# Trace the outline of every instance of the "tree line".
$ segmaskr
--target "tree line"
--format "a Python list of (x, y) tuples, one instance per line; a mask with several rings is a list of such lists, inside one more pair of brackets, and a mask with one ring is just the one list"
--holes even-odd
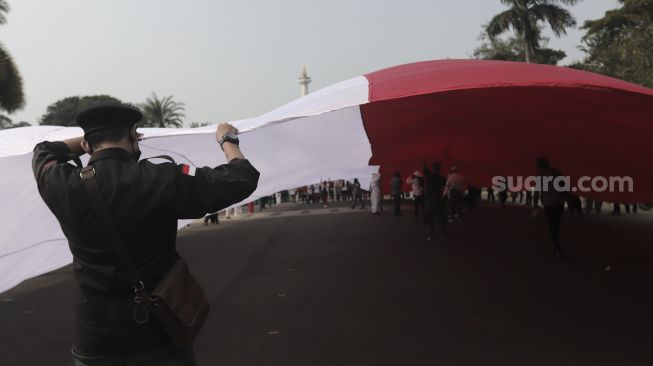
[[(580, 28), (585, 31), (579, 47), (586, 55), (584, 59), (567, 66), (618, 78), (648, 87), (653, 87), (653, 46), (653, 0), (619, 0), (618, 8), (606, 12), (602, 18), (585, 22)], [(567, 28), (576, 27), (576, 19), (566, 7), (575, 5), (581, 0), (500, 0), (508, 9), (494, 16), (485, 27), (481, 37), (482, 45), (474, 50), (473, 58), (481, 59), (519, 61), (557, 65), (566, 55), (565, 51), (548, 48), (548, 39), (542, 35), (543, 27), (548, 26), (556, 37), (565, 36)], [(514, 33), (506, 38), (498, 37), (510, 30)]]
[[(581, 27), (585, 32), (579, 47), (585, 54), (584, 60), (566, 66), (615, 77), (649, 87), (653, 87), (653, 4), (653, 0), (619, 0), (618, 8), (606, 12), (602, 18), (585, 22)], [(556, 65), (567, 56), (564, 51), (548, 48), (548, 40), (542, 33), (547, 26), (557, 38), (566, 35), (567, 29), (577, 26), (577, 21), (568, 7), (572, 7), (582, 0), (498, 0), (508, 8), (504, 11), (492, 17), (484, 27), (480, 39), (482, 44), (474, 50), (473, 57), (477, 59), (516, 61)], [(21, 76), (8, 50), (0, 42), (0, 112), (12, 113), (22, 108), (25, 103)], [(184, 103), (176, 102), (171, 95), (160, 98), (154, 93), (142, 103), (133, 105), (143, 110), (144, 118), (141, 127), (182, 127), (185, 116)], [(38, 121), (40, 125), (54, 125), (71, 126), (78, 111), (91, 103), (102, 101), (122, 102), (116, 98), (106, 95), (66, 97), (48, 106), (46, 112)], [(0, 113), (0, 129), (25, 126), (30, 126), (27, 122), (14, 123), (8, 116)], [(0, 25), (5, 25), (10, 8), (6, 0), (0, 0)], [(192, 122), (191, 128), (209, 124)], [(512, 30), (510, 35), (501, 37)]]
[(138, 124), (142, 127), (167, 127), (178, 128), (183, 126), (183, 118), (185, 118), (185, 110), (184, 103), (175, 102), (172, 96), (168, 96), (159, 98), (154, 92), (151, 97), (148, 97), (144, 103), (136, 104), (122, 101), (114, 97), (107, 95), (79, 96), (68, 97), (60, 100), (48, 106), (45, 113), (39, 120), (39, 124), (43, 125), (76, 126), (75, 118), (79, 111), (94, 103), (103, 102), (116, 102), (130, 105), (140, 109), (143, 113), (144, 119)]

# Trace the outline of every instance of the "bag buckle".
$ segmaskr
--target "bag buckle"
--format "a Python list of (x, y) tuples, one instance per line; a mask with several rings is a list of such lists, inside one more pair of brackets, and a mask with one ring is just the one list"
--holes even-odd
[(84, 179), (84, 177), (85, 173), (90, 172), (92, 172), (92, 175), (95, 175), (96, 173), (96, 172), (94, 168), (95, 167), (91, 167), (91, 169), (82, 169), (79, 174), (80, 178)]
[(143, 292), (145, 288), (143, 281), (139, 281), (133, 285), (134, 291), (134, 299), (133, 320), (138, 324), (143, 324), (147, 323), (150, 317), (148, 307), (146, 301), (143, 301), (147, 298), (143, 296)]

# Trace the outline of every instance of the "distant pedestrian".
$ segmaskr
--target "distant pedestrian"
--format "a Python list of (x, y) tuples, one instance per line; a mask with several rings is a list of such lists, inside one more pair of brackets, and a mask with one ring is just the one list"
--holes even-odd
[(328, 207), (327, 203), (328, 199), (328, 184), (327, 182), (323, 182), (320, 186), (322, 203), (323, 204), (323, 208), (327, 208)]
[(342, 188), (342, 197), (343, 201), (347, 201), (350, 200), (351, 190), (351, 185), (349, 181), (347, 180), (346, 179), (343, 183)]
[(495, 197), (494, 190), (492, 187), (488, 187), (490, 188), (487, 188), (487, 201), (490, 202), (494, 202), (496, 201)]
[(354, 209), (356, 208), (358, 202), (362, 203), (361, 204), (361, 208), (363, 209), (365, 208), (365, 204), (363, 200), (362, 199), (362, 193), (361, 186), (357, 178), (355, 178), (353, 183), (351, 186), (351, 193), (353, 197), (353, 204), (351, 208)]
[(501, 190), (500, 190), (498, 194), (500, 203), (502, 208), (505, 208), (505, 205), (508, 199), (508, 192), (506, 188), (505, 187)]
[(401, 206), (402, 180), (399, 171), (396, 171), (392, 178), (390, 182), (391, 188), (391, 192), (394, 202), (394, 216), (401, 216), (401, 211), (400, 204)]
[(619, 203), (613, 203), (613, 208), (612, 215), (615, 216), (620, 216), (621, 214), (621, 207)]
[(585, 201), (585, 213), (587, 214), (591, 214), (593, 210), (593, 208), (594, 200), (590, 198), (586, 198)]
[(264, 197), (259, 198), (259, 202), (260, 210), (262, 210), (266, 208), (267, 201), (268, 197), (266, 196), (262, 196)]
[(336, 201), (341, 201), (342, 197), (343, 181), (339, 179), (339, 180), (336, 181), (335, 186), (335, 193)]
[(373, 215), (377, 215), (380, 214), (381, 194), (380, 175), (377, 173), (372, 173), (372, 180), (370, 184), (370, 188), (371, 210)]
[(309, 204), (314, 203), (314, 187), (312, 184), (307, 186), (307, 198), (306, 203)]
[(539, 203), (541, 198), (541, 193), (539, 190), (535, 190), (533, 193), (533, 207), (539, 207)]
[(564, 210), (565, 196), (564, 192), (559, 192), (556, 188), (553, 180), (560, 176), (560, 172), (550, 166), (549, 161), (545, 158), (538, 158), (536, 164), (543, 183), (540, 187), (542, 191), (542, 201), (549, 226), (553, 248), (553, 254), (556, 258), (561, 259), (562, 255), (559, 237), (561, 222)]
[(595, 213), (599, 215), (602, 213), (603, 201), (599, 200), (595, 200), (594, 203), (594, 205)]
[(435, 234), (435, 226), (438, 226), (441, 239), (447, 238), (446, 231), (446, 218), (447, 216), (443, 194), (446, 183), (446, 179), (440, 173), (441, 166), (439, 162), (434, 162), (432, 166), (433, 170), (429, 170), (424, 163), (423, 169), (425, 180), (425, 201), (424, 222), (428, 227), (427, 240), (431, 240)]
[(567, 194), (567, 202), (568, 210), (570, 214), (576, 214), (574, 213), (582, 214), (582, 203), (580, 197), (576, 195), (569, 194), (568, 196)]
[(462, 210), (464, 186), (464, 177), (458, 172), (458, 168), (455, 166), (451, 166), (450, 173), (446, 183), (445, 191), (448, 196), (449, 200), (449, 210), (450, 220), (461, 217), (462, 215)]
[(227, 219), (231, 219), (232, 217), (236, 217), (238, 212), (240, 211), (240, 206), (235, 207), (227, 208), (225, 212), (225, 218)]
[(219, 224), (219, 222), (218, 213), (216, 212), (217, 213), (208, 214), (205, 216), (204, 221), (204, 225), (208, 225), (209, 221), (213, 224)]
[(625, 206), (626, 213), (631, 213), (631, 205), (632, 207), (632, 212), (633, 214), (638, 213), (638, 208), (636, 203), (631, 204), (627, 204), (623, 205)]
[(321, 184), (317, 184), (317, 182), (314, 186), (313, 192), (314, 192), (313, 202), (315, 203), (319, 203), (321, 199), (320, 200), (321, 194)]
[(480, 203), (481, 199), (481, 189), (475, 187), (471, 185), (468, 185), (467, 189), (467, 193), (464, 197), (463, 201), (466, 206), (470, 208), (468, 209), (473, 209)]
[(411, 192), (413, 196), (414, 202), (414, 212), (415, 220), (417, 220), (419, 215), (420, 209), (423, 213), (424, 209), (424, 181), (423, 174), (419, 171), (415, 171), (412, 176), (407, 179), (407, 183), (411, 185)]

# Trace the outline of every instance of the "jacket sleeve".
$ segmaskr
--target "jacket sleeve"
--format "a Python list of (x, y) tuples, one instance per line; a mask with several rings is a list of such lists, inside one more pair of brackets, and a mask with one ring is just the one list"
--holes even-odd
[(70, 160), (70, 151), (67, 145), (62, 142), (53, 142), (45, 141), (35, 145), (32, 163), (32, 167), (35, 178), (38, 183), (43, 172), (45, 165), (50, 162), (54, 162), (58, 164), (66, 162)]
[(250, 196), (258, 186), (259, 173), (246, 159), (233, 159), (229, 163), (218, 166), (214, 168), (204, 167), (196, 169), (185, 164), (175, 165), (174, 204), (175, 213), (178, 219), (198, 218), (208, 213), (213, 213), (239, 202)]

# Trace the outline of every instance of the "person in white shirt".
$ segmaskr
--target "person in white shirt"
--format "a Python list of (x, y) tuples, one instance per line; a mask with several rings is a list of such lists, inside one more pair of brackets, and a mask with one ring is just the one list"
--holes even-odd
[(378, 173), (372, 173), (372, 179), (370, 185), (371, 211), (373, 215), (378, 215), (380, 212), (381, 195), (380, 176)]
[(424, 179), (422, 173), (419, 171), (415, 171), (412, 176), (408, 178), (406, 182), (411, 185), (412, 189), (412, 193), (415, 205), (414, 210), (415, 220), (417, 221), (420, 209), (423, 213), (424, 209), (424, 205), (423, 186)]
[(450, 172), (446, 185), (445, 192), (449, 199), (449, 208), (450, 220), (451, 222), (455, 216), (457, 218), (462, 216), (462, 210), (464, 187), (464, 179), (463, 175), (458, 172), (458, 168), (456, 166), (452, 166)]

